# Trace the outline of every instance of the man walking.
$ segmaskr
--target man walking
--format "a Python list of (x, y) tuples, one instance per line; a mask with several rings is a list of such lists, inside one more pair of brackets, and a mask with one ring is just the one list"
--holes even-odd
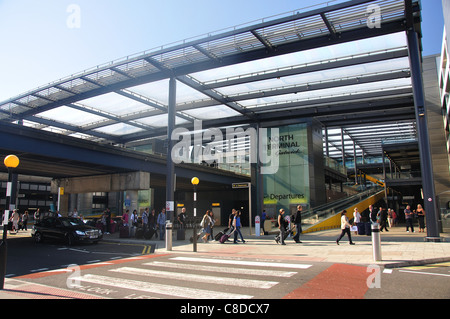
[(296, 234), (293, 238), (296, 243), (302, 243), (300, 240), (300, 233), (302, 232), (301, 221), (302, 205), (298, 205), (297, 208), (297, 212), (295, 212), (291, 218), (291, 223), (293, 223), (295, 225), (297, 233)]
[(413, 222), (413, 212), (411, 212), (410, 207), (410, 205), (407, 205), (406, 209), (404, 210), (406, 223), (406, 231), (409, 232), (409, 227), (410, 227), (412, 232), (416, 232), (414, 231)]

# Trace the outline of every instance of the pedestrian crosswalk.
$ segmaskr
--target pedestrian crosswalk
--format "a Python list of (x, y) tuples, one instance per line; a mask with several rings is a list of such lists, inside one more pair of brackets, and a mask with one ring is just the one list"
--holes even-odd
[(287, 280), (302, 270), (313, 266), (307, 264), (259, 261), (251, 261), (240, 259), (185, 257), (180, 256), (176, 257), (170, 257), (163, 260), (144, 261), (130, 265), (117, 265), (100, 273), (81, 273), (76, 277), (72, 276), (71, 280), (78, 283), (81, 287), (85, 285), (96, 285), (105, 286), (123, 293), (145, 294), (149, 298), (177, 298), (200, 299), (241, 299), (260, 298), (261, 292), (276, 287), (282, 281)]

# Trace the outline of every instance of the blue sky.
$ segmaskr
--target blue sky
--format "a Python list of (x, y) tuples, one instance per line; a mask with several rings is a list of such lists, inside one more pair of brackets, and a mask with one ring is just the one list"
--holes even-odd
[[(322, 3), (325, 0), (279, 0), (275, 1), (267, 0), (157, 0), (0, 0), (0, 102), (48, 83), (100, 64), (159, 46), (267, 17)], [(438, 54), (441, 50), (443, 23), (441, 0), (423, 0), (423, 55)], [(66, 10), (74, 3), (80, 10), (79, 28), (69, 28), (67, 22), (72, 16), (75, 12)]]

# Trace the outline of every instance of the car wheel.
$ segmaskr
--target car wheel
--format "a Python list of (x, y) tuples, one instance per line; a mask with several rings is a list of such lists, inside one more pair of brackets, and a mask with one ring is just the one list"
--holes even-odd
[(34, 239), (36, 243), (42, 243), (43, 241), (43, 236), (40, 232), (36, 232), (34, 236)]

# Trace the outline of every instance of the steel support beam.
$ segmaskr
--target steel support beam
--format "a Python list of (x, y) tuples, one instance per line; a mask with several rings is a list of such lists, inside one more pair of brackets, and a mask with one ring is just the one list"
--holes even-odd
[(438, 218), (436, 206), (436, 198), (435, 194), (431, 153), (426, 114), (422, 73), (421, 56), (419, 46), (418, 33), (413, 29), (407, 31), (407, 38), (411, 71), (411, 75), (415, 107), (418, 138), (420, 154), (422, 182), (423, 195), (424, 199), (424, 207), (426, 214), (427, 235), (426, 239), (430, 241), (440, 241), (438, 222)]
[[(175, 129), (176, 109), (176, 79), (172, 76), (169, 81), (169, 93), (168, 116), (167, 138), (168, 140), (167, 158), (166, 179), (166, 202), (174, 202), (174, 194), (175, 172), (175, 168), (174, 163), (172, 157), (172, 152), (173, 142), (171, 138), (173, 130)], [(172, 222), (174, 221), (174, 211), (170, 210), (166, 210), (167, 218), (169, 220)]]

